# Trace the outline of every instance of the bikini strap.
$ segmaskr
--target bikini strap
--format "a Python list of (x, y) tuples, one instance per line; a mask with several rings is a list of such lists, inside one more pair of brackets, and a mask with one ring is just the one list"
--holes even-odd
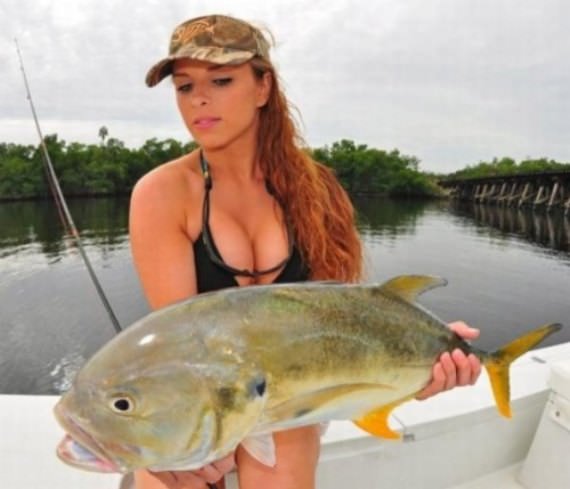
[(203, 154), (203, 152), (200, 148), (199, 154), (200, 160), (200, 165), (203, 177), (204, 177), (205, 188), (207, 192), (212, 188), (212, 181), (209, 169), (209, 167), (208, 163)]
[[(205, 191), (202, 214), (202, 241), (209, 259), (215, 264), (233, 275), (250, 277), (254, 278), (277, 271), (287, 264), (294, 252), (294, 236), (289, 221), (285, 218), (288, 241), (288, 256), (278, 264), (268, 269), (262, 270), (254, 270), (238, 269), (226, 264), (216, 251), (211, 234), (209, 226), (210, 202), (209, 196), (212, 185), (212, 180), (209, 169), (209, 165), (203, 155), (203, 153), (200, 149), (200, 164), (205, 184)], [(268, 191), (276, 198), (268, 185)]]

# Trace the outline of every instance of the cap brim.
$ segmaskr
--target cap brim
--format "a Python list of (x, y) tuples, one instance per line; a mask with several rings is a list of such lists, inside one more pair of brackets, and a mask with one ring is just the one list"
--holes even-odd
[(255, 54), (248, 51), (242, 51), (232, 50), (234, 51), (215, 52), (201, 48), (170, 56), (163, 59), (151, 67), (147, 74), (145, 79), (147, 86), (152, 87), (156, 85), (163, 79), (171, 74), (174, 61), (178, 59), (192, 59), (209, 62), (222, 65), (236, 65), (244, 63), (253, 58)]
[(172, 73), (172, 66), (175, 58), (171, 57), (163, 59), (151, 67), (146, 76), (145, 81), (148, 87), (152, 87), (156, 85), (163, 79)]

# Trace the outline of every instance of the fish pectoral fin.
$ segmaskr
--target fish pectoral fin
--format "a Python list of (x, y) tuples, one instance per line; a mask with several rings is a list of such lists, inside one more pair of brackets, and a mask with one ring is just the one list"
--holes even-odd
[(388, 420), (391, 413), (395, 408), (412, 397), (407, 397), (385, 405), (375, 410), (368, 413), (360, 419), (353, 420), (354, 424), (368, 433), (374, 436), (390, 439), (401, 439), (401, 434), (393, 430), (389, 427)]
[(267, 434), (253, 435), (248, 437), (241, 442), (242, 447), (255, 459), (267, 466), (273, 467), (276, 465), (275, 446), (272, 433), (265, 433)]
[(393, 278), (381, 285), (378, 289), (379, 291), (402, 298), (408, 302), (413, 303), (419, 295), (433, 288), (447, 285), (447, 281), (443, 278), (434, 276), (410, 275), (404, 275)]
[(380, 384), (366, 383), (344, 384), (325, 388), (305, 393), (278, 405), (274, 407), (266, 413), (266, 422), (271, 425), (277, 424), (283, 428), (288, 427), (286, 420), (290, 420), (294, 425), (301, 417), (305, 421), (318, 422), (335, 418), (328, 415), (331, 409), (338, 411), (346, 408), (350, 412), (354, 413), (353, 404), (365, 396), (377, 396), (378, 391), (393, 390), (393, 387)]

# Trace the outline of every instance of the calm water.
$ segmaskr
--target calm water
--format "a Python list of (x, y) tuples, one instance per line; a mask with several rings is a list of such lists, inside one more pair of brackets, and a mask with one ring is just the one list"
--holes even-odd
[[(423, 295), (421, 302), (445, 320), (462, 319), (484, 330), (478, 344), (484, 348), (493, 348), (536, 325), (553, 321), (565, 322), (569, 327), (546, 344), (570, 341), (570, 218), (477, 206), (452, 208), (446, 203), (397, 202), (371, 199), (358, 202), (360, 229), (366, 246), (367, 282), (381, 281), (398, 274), (434, 274), (446, 277), (450, 285)], [(114, 335), (114, 330), (100, 302), (77, 251), (64, 236), (55, 208), (49, 202), (0, 203), (0, 393), (54, 394), (66, 388), (75, 371), (89, 356)], [(128, 201), (124, 199), (70, 200), (70, 209), (83, 236), (87, 253), (121, 324), (126, 326), (148, 312), (130, 257), (127, 229)]]

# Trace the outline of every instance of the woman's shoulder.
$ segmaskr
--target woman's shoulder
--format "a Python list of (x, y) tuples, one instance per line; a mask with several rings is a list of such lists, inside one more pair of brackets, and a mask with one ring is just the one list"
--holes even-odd
[(153, 169), (141, 177), (136, 183), (133, 189), (133, 195), (148, 194), (155, 196), (161, 195), (163, 198), (169, 196), (175, 196), (181, 193), (191, 193), (192, 190), (202, 178), (199, 172), (199, 166), (198, 157), (196, 152), (192, 152), (181, 157), (162, 164)]
[(130, 220), (135, 223), (145, 222), (154, 228), (181, 229), (189, 236), (196, 236), (200, 230), (202, 202), (204, 194), (204, 180), (200, 172), (200, 164), (198, 154), (192, 153), (160, 165), (143, 176), (136, 184), (131, 195), (130, 210)]

